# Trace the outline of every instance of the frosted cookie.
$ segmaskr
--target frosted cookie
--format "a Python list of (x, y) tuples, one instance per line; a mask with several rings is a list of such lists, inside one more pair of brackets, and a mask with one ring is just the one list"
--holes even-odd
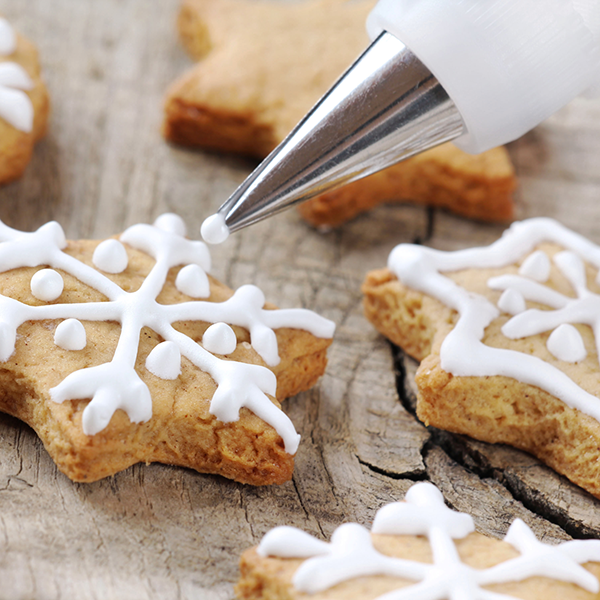
[[(365, 19), (374, 1), (311, 0), (295, 3), (275, 3), (269, 0), (185, 0), (179, 19), (180, 36), (189, 54), (200, 62), (171, 86), (166, 97), (163, 131), (167, 139), (176, 143), (244, 154), (263, 158), (278, 144), (369, 43), (365, 30)], [(468, 155), (451, 145), (444, 145), (357, 182), (304, 203), (299, 211), (313, 225), (337, 225), (385, 201), (408, 201), (446, 208), (459, 214), (483, 220), (510, 220), (513, 212), (514, 171), (505, 148), (494, 149), (479, 156)]]
[(45, 134), (49, 110), (49, 102), (46, 88), (41, 78), (37, 52), (33, 44), (15, 32), (7, 20), (0, 17), (0, 183), (6, 183), (20, 177), (30, 160), (35, 142)]
[(208, 275), (211, 259), (206, 244), (185, 238), (185, 225), (179, 217), (167, 213), (151, 225), (133, 225), (119, 237), (101, 241), (67, 241), (59, 224), (52, 222), (29, 234), (0, 224), (0, 409), (31, 424), (60, 470), (75, 481), (95, 481), (142, 461), (180, 465), (257, 485), (283, 482), (290, 479), (299, 436), (278, 402), (313, 385), (326, 367), (326, 353), (334, 328), (333, 323), (305, 309), (279, 309), (267, 304), (259, 288), (247, 284), (234, 292)]
[(431, 483), (418, 483), (409, 489), (404, 502), (390, 504), (377, 511), (371, 532), (359, 524), (346, 523), (335, 530), (329, 543), (317, 539), (295, 528), (279, 527), (267, 533), (257, 548), (246, 551), (241, 558), (241, 577), (235, 592), (241, 600), (296, 600), (307, 598), (315, 600), (445, 600), (453, 598), (464, 600), (509, 600), (515, 598), (529, 600), (591, 600), (598, 597), (600, 569), (600, 540), (570, 541), (554, 546), (540, 542), (524, 522), (518, 519), (513, 522), (503, 542), (475, 533), (471, 515), (456, 512), (446, 507), (441, 493)]
[(365, 314), (381, 332), (421, 363), (417, 373), (418, 401), (417, 414), (425, 423), (490, 442), (503, 442), (530, 452), (594, 495), (600, 498), (600, 371), (597, 342), (600, 331), (600, 248), (551, 219), (539, 218), (514, 224), (501, 239), (488, 247), (446, 252), (408, 244), (397, 246), (389, 257), (388, 268), (369, 273), (363, 286)]

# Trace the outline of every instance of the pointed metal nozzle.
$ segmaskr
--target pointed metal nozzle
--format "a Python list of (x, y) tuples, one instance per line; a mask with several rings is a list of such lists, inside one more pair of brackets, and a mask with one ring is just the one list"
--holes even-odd
[(455, 138), (464, 132), (464, 124), (453, 102), (430, 71), (393, 35), (383, 32), (286, 138), (256, 169), (220, 208), (217, 213), (220, 223), (225, 225), (228, 231), (235, 231), (272, 215), (292, 205), (371, 174), (422, 151)]

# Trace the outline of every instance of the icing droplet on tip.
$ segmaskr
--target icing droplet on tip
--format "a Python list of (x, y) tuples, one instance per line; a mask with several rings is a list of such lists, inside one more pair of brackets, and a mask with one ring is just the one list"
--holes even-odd
[(181, 353), (177, 345), (173, 342), (169, 341), (165, 341), (154, 347), (147, 357), (145, 365), (150, 372), (161, 379), (170, 380), (176, 379), (181, 373)]
[(122, 243), (115, 239), (107, 239), (100, 243), (94, 251), (92, 259), (93, 264), (99, 269), (107, 273), (116, 274), (123, 272), (128, 267), (128, 257), (127, 252)]
[(215, 354), (224, 355), (232, 354), (237, 346), (237, 339), (235, 333), (231, 327), (224, 323), (215, 323), (208, 328), (205, 332), (202, 339), (202, 343), (205, 349)]
[(578, 330), (572, 324), (561, 324), (552, 332), (547, 341), (547, 348), (551, 354), (560, 360), (571, 363), (579, 362), (585, 359), (587, 354), (583, 340)]
[(54, 337), (54, 341), (56, 345), (66, 350), (75, 351), (84, 349), (87, 342), (85, 329), (83, 325), (79, 320), (73, 318), (69, 318), (59, 323), (55, 331)]
[(31, 292), (37, 299), (45, 301), (52, 301), (57, 299), (61, 295), (64, 288), (64, 282), (62, 276), (57, 272), (52, 269), (43, 269), (38, 271), (32, 276), (30, 284)]
[(543, 283), (547, 281), (550, 275), (551, 264), (548, 256), (544, 251), (539, 250), (534, 252), (524, 260), (519, 270), (519, 274), (523, 276), (528, 277), (538, 282)]
[(157, 218), (154, 222), (154, 226), (164, 231), (172, 233), (180, 236), (185, 237), (187, 233), (187, 229), (184, 221), (179, 215), (172, 213), (164, 213)]
[(184, 267), (180, 270), (176, 278), (175, 284), (177, 289), (181, 292), (193, 298), (206, 298), (210, 296), (210, 283), (206, 274), (200, 266), (195, 264), (191, 264)]
[(215, 245), (220, 244), (227, 240), (230, 234), (229, 228), (226, 225), (224, 217), (220, 214), (216, 213), (207, 218), (203, 223), (201, 227), (201, 233), (202, 237), (207, 243)]

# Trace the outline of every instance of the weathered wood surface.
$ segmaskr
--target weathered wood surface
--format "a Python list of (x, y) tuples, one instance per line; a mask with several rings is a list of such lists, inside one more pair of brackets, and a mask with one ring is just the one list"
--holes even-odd
[[(474, 513), (479, 529), (500, 536), (517, 515), (529, 523), (541, 537), (552, 540), (600, 534), (600, 503), (525, 454), (426, 429), (413, 418), (411, 376), (416, 366), (388, 345), (362, 318), (359, 287), (365, 271), (383, 265), (393, 245), (419, 239), (444, 250), (492, 242), (503, 228), (471, 223), (443, 213), (406, 206), (382, 207), (337, 230), (323, 234), (310, 229), (292, 211), (241, 233), (213, 253), (216, 275), (235, 287), (252, 281), (263, 288), (269, 299), (281, 305), (313, 308), (339, 323), (327, 373), (315, 389), (288, 401), (286, 408), (303, 436), (293, 481), (283, 486), (257, 489), (163, 465), (136, 466), (110, 479), (92, 484), (73, 484), (58, 472), (31, 430), (10, 417), (0, 416), (0, 599), (231, 599), (239, 553), (272, 527), (285, 522), (326, 537), (344, 520), (369, 524), (378, 506), (401, 497), (414, 480), (429, 479), (440, 487), (450, 505)], [(243, 179), (253, 165), (240, 159), (168, 147), (160, 138), (161, 100), (165, 86), (189, 64), (174, 35), (177, 0), (7, 0), (2, 7), (7, 17), (39, 46), (53, 103), (50, 133), (38, 148), (24, 179), (0, 190), (0, 218), (13, 227), (30, 230), (53, 218), (62, 222), (69, 237), (104, 237), (136, 222), (149, 222), (166, 210), (182, 214), (194, 235), (201, 223)], [(551, 215), (600, 242), (600, 102), (577, 101), (511, 148), (521, 178), (519, 216)]]

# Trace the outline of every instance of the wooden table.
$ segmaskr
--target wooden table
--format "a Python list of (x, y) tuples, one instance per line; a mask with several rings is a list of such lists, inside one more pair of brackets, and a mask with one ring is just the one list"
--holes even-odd
[[(306, 226), (293, 211), (246, 230), (213, 251), (214, 274), (234, 287), (251, 282), (263, 287), (268, 299), (284, 307), (304, 306), (318, 311), (339, 324), (327, 373), (314, 390), (287, 401), (286, 409), (303, 436), (293, 481), (279, 487), (253, 488), (180, 468), (138, 465), (110, 479), (91, 484), (74, 484), (58, 472), (32, 430), (11, 418), (0, 415), (0, 599), (148, 599), (197, 598), (212, 600), (232, 598), (239, 554), (275, 525), (292, 524), (325, 538), (343, 521), (354, 520), (368, 525), (379, 506), (402, 497), (414, 480), (429, 479), (439, 486), (450, 506), (473, 513), (479, 530), (500, 536), (519, 515), (543, 538), (553, 540), (600, 534), (600, 503), (525, 454), (426, 429), (412, 417), (414, 365), (373, 331), (361, 314), (360, 284), (366, 271), (383, 265), (394, 244), (418, 239), (443, 250), (496, 240), (503, 228), (464, 221), (447, 214), (404, 205), (382, 207), (334, 231), (322, 234)], [(13, 227), (29, 231), (54, 218), (63, 224), (69, 237), (106, 237), (136, 222), (150, 222), (165, 210), (184, 216), (195, 238), (202, 220), (230, 194), (254, 166), (242, 159), (169, 147), (160, 136), (162, 94), (169, 82), (190, 64), (177, 42), (174, 24), (177, 0), (8, 0), (3, 6), (10, 21), (39, 46), (53, 106), (49, 136), (38, 146), (24, 179), (0, 189), (0, 218)], [(600, 243), (600, 102), (577, 101), (510, 148), (520, 177), (519, 216), (551, 215)]]

